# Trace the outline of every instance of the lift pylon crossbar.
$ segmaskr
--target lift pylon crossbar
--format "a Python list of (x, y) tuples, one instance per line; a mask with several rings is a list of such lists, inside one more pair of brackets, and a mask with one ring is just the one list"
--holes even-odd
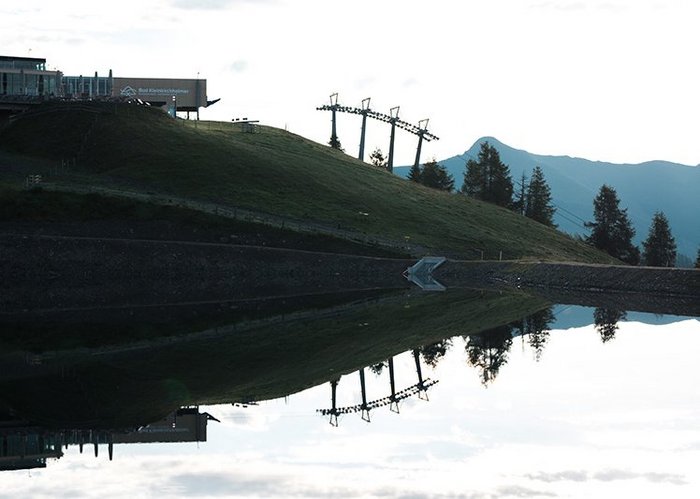
[(361, 412), (364, 410), (369, 410), (389, 405), (416, 395), (420, 396), (421, 392), (427, 392), (427, 389), (436, 384), (440, 380), (432, 380), (428, 377), (426, 380), (399, 391), (395, 395), (391, 395), (362, 404), (358, 404), (354, 405), (329, 409), (317, 409), (316, 412), (325, 416), (328, 415), (334, 416)]
[(386, 114), (371, 110), (341, 105), (335, 105), (326, 105), (315, 108), (320, 111), (334, 111), (367, 116), (380, 121), (388, 123), (394, 122), (397, 127), (416, 135), (421, 136), (428, 141), (440, 139), (436, 136), (420, 126), (412, 124)]

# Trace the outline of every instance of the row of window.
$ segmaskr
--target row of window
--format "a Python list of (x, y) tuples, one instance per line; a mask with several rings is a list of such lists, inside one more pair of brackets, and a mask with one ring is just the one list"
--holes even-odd
[(46, 96), (57, 94), (58, 82), (58, 77), (54, 74), (29, 74), (0, 72), (0, 95), (15, 95)]
[(39, 96), (66, 95), (94, 97), (99, 96), (110, 96), (112, 92), (112, 86), (111, 79), (107, 77), (90, 78), (82, 77), (60, 77), (54, 73), (38, 74), (0, 72), (0, 95), (18, 95)]
[(69, 76), (62, 78), (63, 91), (65, 95), (83, 95), (91, 97), (104, 96), (111, 96), (112, 90), (112, 85), (110, 77), (77, 77)]
[(45, 66), (45, 62), (32, 61), (22, 60), (0, 60), (0, 69), (18, 69), (44, 71), (46, 70)]

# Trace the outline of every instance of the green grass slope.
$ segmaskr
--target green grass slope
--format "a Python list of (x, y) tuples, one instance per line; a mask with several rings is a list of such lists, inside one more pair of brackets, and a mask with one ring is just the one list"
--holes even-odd
[(12, 161), (15, 169), (1, 168), (2, 173), (14, 172), (16, 183), (18, 163), (41, 158), (56, 166), (61, 160), (76, 158), (76, 168), (51, 175), (49, 170), (45, 180), (66, 186), (81, 184), (163, 194), (251, 210), (421, 246), (430, 252), (465, 258), (480, 257), (482, 250), (487, 258), (523, 258), (528, 257), (561, 261), (607, 262), (608, 257), (560, 233), (502, 208), (416, 185), (322, 145), (285, 131), (268, 127), (258, 127), (257, 133), (243, 133), (237, 124), (173, 120), (158, 110), (135, 105), (98, 103), (77, 105), (53, 103), (18, 119), (0, 130), (0, 150), (14, 154)]

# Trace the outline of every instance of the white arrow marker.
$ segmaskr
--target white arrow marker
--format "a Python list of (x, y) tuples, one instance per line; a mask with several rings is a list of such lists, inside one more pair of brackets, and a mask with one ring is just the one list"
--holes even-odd
[(446, 287), (441, 284), (432, 277), (432, 271), (446, 261), (445, 257), (426, 256), (410, 267), (405, 270), (404, 275), (407, 279), (426, 291), (445, 291)]

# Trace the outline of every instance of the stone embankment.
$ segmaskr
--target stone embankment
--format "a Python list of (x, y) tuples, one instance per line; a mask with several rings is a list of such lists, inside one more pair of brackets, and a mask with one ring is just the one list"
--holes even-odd
[(589, 264), (538, 262), (481, 262), (449, 261), (435, 271), (435, 278), (448, 287), (492, 288), (506, 290), (521, 290), (535, 293), (557, 303), (565, 303), (672, 314), (700, 316), (700, 270), (691, 269), (621, 266)]
[(318, 293), (332, 293), (362, 289), (392, 289), (409, 287), (401, 272), (412, 262), (403, 260), (240, 245), (195, 242), (24, 235), (0, 235), (0, 273), (3, 277), (3, 291), (0, 295), (0, 314), (39, 309), (80, 308), (152, 303), (157, 304), (196, 302)]

